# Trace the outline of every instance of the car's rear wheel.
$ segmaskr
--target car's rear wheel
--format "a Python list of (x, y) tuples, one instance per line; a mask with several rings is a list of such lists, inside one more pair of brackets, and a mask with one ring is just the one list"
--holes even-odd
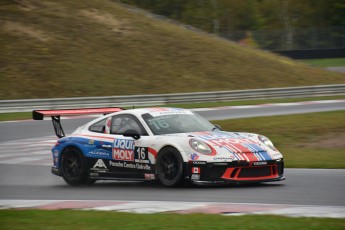
[(88, 185), (92, 184), (96, 181), (94, 180), (89, 179), (86, 161), (85, 158), (79, 149), (75, 147), (69, 147), (64, 150), (64, 151), (61, 158), (61, 173), (63, 178), (66, 182), (67, 183), (71, 185)]
[(156, 170), (159, 181), (164, 185), (170, 187), (175, 187), (181, 184), (183, 180), (183, 161), (180, 152), (176, 149), (172, 147), (166, 147), (160, 151), (157, 157)]

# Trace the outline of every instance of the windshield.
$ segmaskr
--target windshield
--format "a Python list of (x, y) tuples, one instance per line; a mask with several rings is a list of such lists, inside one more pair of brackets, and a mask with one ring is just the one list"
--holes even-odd
[(153, 116), (148, 113), (142, 115), (142, 117), (153, 133), (155, 135), (169, 134), (178, 133), (199, 132), (215, 130), (215, 126), (205, 119), (198, 115), (193, 113), (187, 114), (173, 114), (157, 116)]

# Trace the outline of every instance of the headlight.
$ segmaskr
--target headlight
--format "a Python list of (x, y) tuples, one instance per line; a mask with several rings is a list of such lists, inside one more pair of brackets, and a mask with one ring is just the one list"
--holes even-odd
[(270, 148), (275, 151), (277, 151), (277, 150), (274, 146), (272, 142), (266, 137), (261, 135), (258, 136), (258, 137), (261, 142)]
[(213, 155), (214, 152), (209, 145), (202, 141), (195, 139), (191, 139), (189, 142), (189, 143), (191, 147), (191, 148), (200, 153), (208, 155)]

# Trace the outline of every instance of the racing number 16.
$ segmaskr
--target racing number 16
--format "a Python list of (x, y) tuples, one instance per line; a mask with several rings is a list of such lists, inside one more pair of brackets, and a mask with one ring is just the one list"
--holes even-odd
[(136, 160), (137, 159), (142, 160), (146, 160), (147, 158), (147, 148), (143, 147), (136, 147), (135, 151), (137, 156)]

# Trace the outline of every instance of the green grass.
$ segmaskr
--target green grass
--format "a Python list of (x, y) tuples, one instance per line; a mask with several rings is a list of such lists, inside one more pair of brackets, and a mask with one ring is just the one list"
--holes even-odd
[(86, 211), (75, 211), (71, 210), (49, 211), (25, 210), (0, 210), (1, 229), (38, 229), (52, 230), (57, 229), (71, 229), (75, 230), (82, 229), (124, 229), (128, 230), (151, 229), (197, 229), (201, 230), (218, 229), (251, 229), (260, 230), (273, 229), (277, 230), (284, 229), (299, 229), (316, 230), (325, 229), (329, 230), (344, 229), (345, 225), (344, 219), (319, 218), (292, 218), (277, 216), (262, 215), (237, 216), (233, 217), (227, 216), (200, 214), (135, 214), (112, 212)]
[(83, 1), (79, 0), (72, 1), (68, 0), (31, 0), (29, 1), (1, 1), (0, 6), (0, 99), (39, 98), (146, 94), (188, 92), (295, 86), (345, 83), (345, 75), (309, 66), (293, 60), (264, 51), (248, 47), (244, 47), (217, 37), (193, 31), (169, 22), (150, 17), (141, 12), (127, 9), (114, 1), (104, 0)]
[(0, 113), (0, 121), (8, 121), (17, 120), (32, 119), (32, 112), (18, 112), (16, 113)]
[[(303, 98), (295, 98), (275, 99), (271, 99), (249, 100), (234, 101), (218, 102), (209, 102), (197, 103), (173, 104), (163, 105), (165, 106), (190, 109), (193, 108), (206, 108), (224, 106), (230, 106), (249, 105), (253, 105), (269, 103), (285, 103), (292, 102), (309, 101), (322, 100), (326, 100), (345, 99), (345, 95), (340, 95), (338, 96), (317, 97)], [(19, 112), (17, 113), (0, 113), (0, 121), (20, 120), (27, 119), (32, 119), (32, 112)], [(127, 109), (131, 109), (133, 107), (127, 107)], [(157, 106), (162, 106), (161, 104)]]
[(334, 112), (308, 113), (308, 114), (291, 115), (264, 117), (248, 118), (219, 121), (215, 121), (212, 123), (220, 124), (224, 130), (258, 133), (269, 137), (278, 149), (283, 153), (286, 167), (295, 168), (345, 168), (345, 111), (336, 111)]
[(194, 108), (209, 108), (213, 107), (230, 106), (250, 105), (254, 105), (272, 103), (287, 103), (294, 102), (311, 101), (324, 100), (328, 100), (345, 99), (345, 95), (339, 95), (337, 96), (330, 96), (318, 97), (296, 98), (288, 98), (268, 99), (246, 100), (231, 101), (217, 102), (208, 102), (196, 103), (176, 104), (172, 104), (166, 105), (172, 107), (191, 109)]
[(312, 59), (304, 60), (302, 61), (310, 65), (321, 67), (345, 67), (345, 58), (330, 58), (328, 59)]

